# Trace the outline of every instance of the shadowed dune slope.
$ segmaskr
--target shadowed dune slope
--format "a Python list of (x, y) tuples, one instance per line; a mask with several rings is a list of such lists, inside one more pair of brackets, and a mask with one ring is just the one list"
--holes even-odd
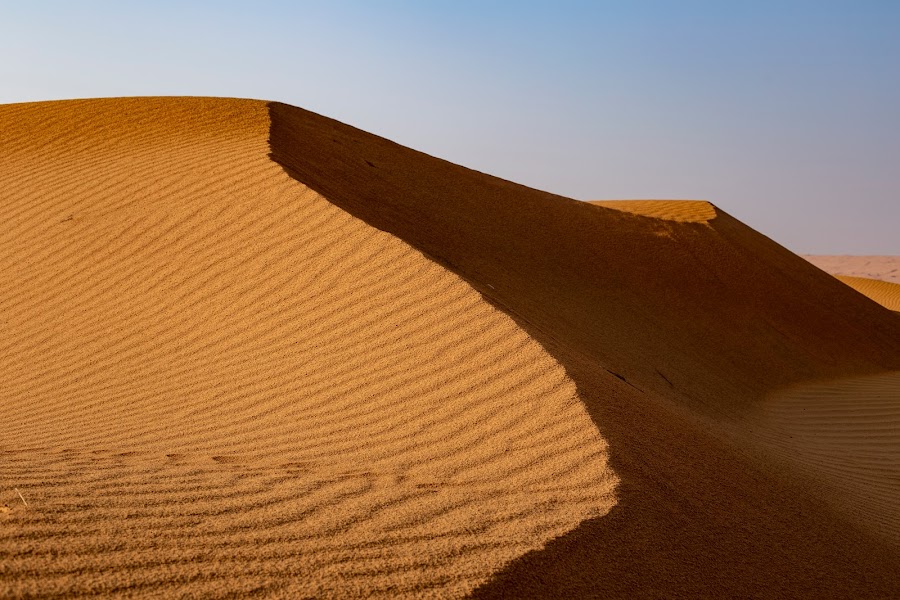
[(900, 513), (897, 500), (900, 494), (900, 371), (882, 374), (802, 384), (778, 391), (761, 403), (755, 425), (767, 443), (787, 460), (799, 462), (809, 474), (818, 475), (817, 481), (836, 506), (878, 535), (900, 542)]
[(0, 596), (134, 594), (201, 597), (257, 593), (280, 597), (464, 595), (510, 560), (611, 509), (616, 479), (607, 463), (607, 448), (563, 368), (536, 341), (463, 281), (401, 241), (358, 220), (289, 177), (268, 156), (269, 113), (262, 102), (192, 99), (122, 99), (0, 107), (0, 308), (4, 332), (0, 345), (0, 499), (13, 509), (0, 517)]
[(491, 299), (571, 348), (585, 353), (642, 390), (670, 394), (673, 386), (689, 404), (715, 416), (739, 415), (748, 399), (775, 387), (809, 379), (877, 371), (900, 366), (900, 326), (893, 315), (869, 302), (790, 252), (720, 211), (709, 223), (675, 222), (566, 199), (487, 176), (425, 155), (339, 123), (286, 105), (272, 104), (272, 155), (290, 174), (341, 207), (378, 228), (393, 233), (462, 275)]
[[(880, 435), (879, 411), (894, 401), (870, 395), (857, 413), (843, 383), (834, 406), (808, 420), (786, 394), (815, 382), (853, 382), (900, 369), (900, 318), (707, 203), (636, 202), (614, 208), (554, 196), (447, 163), (326, 118), (284, 104), (218, 99), (144, 98), (0, 106), (0, 316), (5, 334), (0, 341), (0, 500), (13, 509), (0, 515), (0, 595), (77, 594), (332, 596), (629, 597), (892, 597), (897, 591), (898, 542), (882, 530), (898, 507), (895, 488), (880, 479), (893, 473), (894, 433)], [(793, 449), (798, 430), (838, 432), (849, 411), (860, 418), (830, 446)], [(839, 467), (828, 467), (828, 452), (857, 452)]]
[(617, 505), (606, 517), (586, 521), (577, 530), (516, 561), (476, 593), (483, 597), (518, 595), (612, 597), (693, 595), (766, 597), (892, 595), (897, 591), (897, 548), (818, 494), (819, 481), (799, 462), (786, 464), (753, 428), (759, 404), (770, 392), (799, 382), (882, 372), (900, 367), (900, 319), (720, 210), (710, 222), (678, 222), (570, 200), (490, 177), (430, 157), (309, 112), (275, 102), (272, 106), (272, 156), (292, 175), (350, 213), (401, 238), (460, 275), (515, 318), (565, 366), (602, 435), (609, 441), (613, 468), (622, 481)]

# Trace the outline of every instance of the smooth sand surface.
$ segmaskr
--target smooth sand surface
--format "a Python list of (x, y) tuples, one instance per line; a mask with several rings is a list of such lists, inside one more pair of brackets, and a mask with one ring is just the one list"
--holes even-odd
[(900, 284), (900, 256), (864, 256), (842, 255), (803, 255), (807, 260), (830, 274), (881, 280)]
[[(900, 365), (900, 318), (707, 203), (634, 202), (614, 207), (573, 201), (464, 169), (320, 116), (279, 103), (198, 98), (142, 98), (0, 106), (0, 357), (0, 503), (0, 596), (73, 595), (331, 597), (373, 596), (496, 597), (892, 597), (898, 592), (896, 444), (879, 433), (900, 401), (849, 382), (891, 380)], [(839, 468), (830, 462), (849, 447), (854, 450)], [(834, 440), (804, 444), (820, 430)]]

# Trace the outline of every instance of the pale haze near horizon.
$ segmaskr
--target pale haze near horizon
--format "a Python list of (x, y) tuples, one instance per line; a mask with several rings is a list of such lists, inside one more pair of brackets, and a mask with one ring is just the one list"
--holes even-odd
[(306, 108), (455, 163), (541, 189), (580, 199), (669, 198), (706, 199), (796, 252), (826, 254), (900, 254), (900, 2), (459, 2), (305, 2), (3, 3), (0, 24), (0, 103), (110, 96), (183, 95), (247, 97), (276, 100)]

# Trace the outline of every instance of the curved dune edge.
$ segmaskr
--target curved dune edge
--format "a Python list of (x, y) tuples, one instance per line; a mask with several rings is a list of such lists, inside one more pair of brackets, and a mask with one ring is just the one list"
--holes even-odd
[(826, 491), (821, 495), (865, 529), (894, 543), (900, 542), (900, 512), (897, 507), (900, 496), (900, 371), (870, 376), (832, 380), (795, 386), (772, 394), (762, 405), (753, 429), (763, 444), (783, 460), (796, 466), (800, 475), (811, 474), (819, 480)]
[[(259, 593), (282, 596), (463, 596), (511, 560), (611, 509), (617, 478), (608, 465), (608, 450), (565, 371), (534, 339), (461, 279), (400, 240), (361, 222), (293, 179), (268, 157), (269, 115), (263, 102), (201, 99), (119, 99), (0, 106), (0, 248), (0, 300), (4, 321), (0, 368), (0, 494), (10, 510), (0, 516), (0, 595), (143, 593), (169, 595)], [(15, 486), (27, 497), (27, 508), (12, 491)]]
[(714, 205), (707, 201), (687, 200), (604, 200), (602, 201), (588, 201), (589, 204), (647, 217), (676, 222), (707, 223), (716, 218), (718, 214)]
[(836, 275), (836, 278), (866, 296), (885, 307), (894, 311), (900, 311), (900, 284), (868, 278)]

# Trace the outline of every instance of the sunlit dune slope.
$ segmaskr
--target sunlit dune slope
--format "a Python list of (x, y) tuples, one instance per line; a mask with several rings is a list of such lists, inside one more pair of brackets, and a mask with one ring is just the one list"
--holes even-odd
[(894, 311), (900, 311), (900, 284), (874, 279), (836, 275), (839, 280), (887, 308)]
[[(367, 226), (291, 178), (268, 157), (268, 112), (262, 102), (195, 100), (121, 100), (10, 106), (0, 110), (3, 273), (0, 290), (3, 319), (0, 491), (14, 512), (0, 524), (0, 596), (53, 593), (108, 594), (127, 589), (162, 595), (261, 591), (284, 596), (463, 594), (506, 562), (612, 507), (615, 476), (607, 466), (606, 447), (563, 369), (536, 341), (463, 281), (393, 236)], [(18, 486), (30, 503), (27, 511), (12, 489)]]
[[(144, 98), (0, 106), (0, 316), (5, 335), (0, 340), (0, 500), (13, 509), (0, 515), (0, 595), (75, 594), (332, 596), (633, 597), (891, 597), (897, 590), (898, 543), (875, 524), (895, 524), (896, 490), (882, 481), (900, 446), (877, 418), (885, 399), (866, 400), (858, 413), (845, 396), (810, 420), (782, 395), (816, 382), (853, 381), (900, 369), (900, 318), (707, 203), (634, 202), (614, 208), (561, 198), (452, 165), (326, 118), (283, 104), (218, 99)], [(848, 410), (859, 417), (854, 430), (826, 448), (790, 446), (797, 431), (839, 431)], [(839, 468), (827, 468), (828, 452), (857, 452)], [(872, 492), (855, 494), (840, 478)]]

